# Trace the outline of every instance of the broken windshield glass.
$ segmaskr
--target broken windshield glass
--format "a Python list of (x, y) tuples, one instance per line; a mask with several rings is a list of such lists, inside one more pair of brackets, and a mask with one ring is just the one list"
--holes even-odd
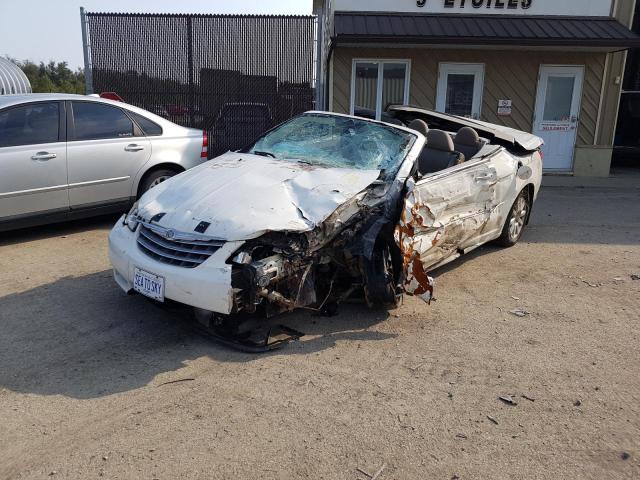
[(248, 149), (248, 153), (315, 165), (339, 168), (348, 168), (364, 170), (379, 170), (389, 173), (395, 173), (412, 147), (416, 137), (410, 133), (372, 122), (347, 117), (318, 114), (304, 114), (289, 121), (267, 133)]

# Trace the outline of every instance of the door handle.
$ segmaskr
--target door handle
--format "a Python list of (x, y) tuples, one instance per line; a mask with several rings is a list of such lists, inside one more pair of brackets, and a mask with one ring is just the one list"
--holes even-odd
[(139, 145), (135, 144), (131, 144), (125, 147), (125, 151), (132, 152), (136, 152), (144, 150), (144, 146)]
[(37, 161), (48, 161), (48, 160), (56, 158), (57, 156), (56, 154), (47, 152), (37, 152), (35, 155), (31, 156), (31, 159)]
[(496, 180), (496, 174), (491, 172), (492, 173), (487, 173), (479, 174), (474, 177), (474, 181), (478, 183), (482, 183), (494, 181)]

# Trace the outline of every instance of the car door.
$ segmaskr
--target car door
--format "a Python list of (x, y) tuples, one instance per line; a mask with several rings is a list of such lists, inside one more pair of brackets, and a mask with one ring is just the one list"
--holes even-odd
[(132, 195), (133, 181), (135, 175), (151, 156), (151, 144), (123, 109), (106, 103), (87, 101), (71, 101), (68, 118), (69, 128), (68, 156), (69, 198), (71, 209), (129, 202)]
[(427, 289), (427, 285), (421, 285), (428, 280), (427, 272), (431, 269), (455, 259), (468, 249), (475, 247), (484, 236), (500, 202), (498, 194), (499, 175), (490, 158), (486, 158), (470, 162), (430, 175), (410, 184), (405, 199), (400, 221), (396, 229), (396, 240), (403, 255), (407, 294), (412, 294)]
[(42, 101), (10, 106), (0, 111), (0, 221), (12, 220), (44, 213), (63, 213), (69, 210), (66, 143), (64, 102), (50, 101)]

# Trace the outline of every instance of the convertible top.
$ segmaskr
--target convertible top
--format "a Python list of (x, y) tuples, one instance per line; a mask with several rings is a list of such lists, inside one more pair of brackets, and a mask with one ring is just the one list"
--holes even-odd
[(527, 151), (533, 151), (539, 149), (544, 143), (542, 139), (532, 134), (521, 131), (511, 128), (477, 120), (433, 111), (417, 107), (404, 105), (392, 105), (387, 108), (387, 112), (401, 118), (403, 115), (417, 117), (424, 120), (429, 124), (436, 124), (440, 128), (445, 129), (442, 124), (452, 123), (460, 128), (466, 126), (475, 129), (481, 137), (497, 140), (512, 145), (516, 146)]

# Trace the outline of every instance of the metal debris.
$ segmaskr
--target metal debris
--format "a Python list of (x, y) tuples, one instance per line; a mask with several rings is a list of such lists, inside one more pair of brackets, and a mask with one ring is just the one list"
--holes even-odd
[(465, 439), (469, 438), (463, 433), (457, 433), (456, 436), (456, 438)]
[(371, 480), (375, 480), (379, 478), (382, 473), (385, 469), (386, 468), (386, 464), (383, 464), (375, 474), (371, 478)]
[(174, 384), (179, 383), (193, 381), (195, 381), (195, 378), (183, 378), (185, 379), (180, 379), (166, 382), (162, 383), (156, 386), (158, 387), (166, 385)]
[(631, 279), (635, 281), (636, 281), (640, 280), (640, 273), (638, 274), (631, 274)]
[(508, 395), (504, 395), (506, 396), (502, 396), (498, 397), (501, 401), (507, 404), (514, 406), (518, 405), (518, 403), (514, 400), (512, 396)]
[(370, 474), (366, 471), (360, 468), (356, 468), (356, 470), (366, 476), (371, 480), (375, 480), (379, 478), (379, 477), (387, 466), (385, 462), (373, 475)]
[(487, 415), (488, 420), (489, 420), (496, 425), (498, 425), (498, 422), (494, 417)]
[(532, 402), (535, 402), (536, 399), (532, 397), (522, 394), (521, 397)]
[(530, 312), (526, 311), (528, 310), (520, 309), (516, 309), (509, 311), (509, 313), (518, 317), (525, 317), (530, 315)]

